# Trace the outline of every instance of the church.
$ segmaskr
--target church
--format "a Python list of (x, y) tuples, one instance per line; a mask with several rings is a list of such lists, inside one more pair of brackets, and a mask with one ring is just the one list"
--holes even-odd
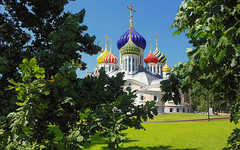
[(161, 91), (160, 87), (161, 81), (168, 80), (171, 69), (167, 63), (167, 57), (159, 50), (158, 43), (158, 34), (155, 35), (156, 39), (156, 47), (154, 51), (152, 51), (152, 42), (150, 39), (150, 49), (148, 55), (144, 58), (144, 51), (146, 47), (146, 40), (134, 29), (133, 24), (133, 17), (132, 12), (135, 12), (131, 4), (128, 8), (130, 11), (130, 18), (129, 27), (127, 31), (121, 36), (117, 42), (117, 46), (120, 54), (119, 60), (112, 52), (112, 41), (110, 41), (110, 49), (108, 49), (108, 35), (105, 36), (106, 40), (105, 49), (102, 49), (101, 54), (97, 58), (97, 65), (94, 71), (93, 76), (98, 76), (101, 68), (105, 69), (107, 75), (114, 76), (120, 72), (125, 72), (124, 80), (126, 80), (125, 87), (131, 87), (132, 90), (137, 90), (136, 94), (137, 96), (134, 103), (135, 105), (139, 105), (144, 104), (148, 101), (155, 101), (158, 108), (158, 113), (187, 113), (191, 112), (191, 102), (190, 98), (188, 94), (182, 94), (181, 97), (182, 97), (181, 104), (177, 105), (171, 100), (162, 103), (161, 99), (164, 93)]

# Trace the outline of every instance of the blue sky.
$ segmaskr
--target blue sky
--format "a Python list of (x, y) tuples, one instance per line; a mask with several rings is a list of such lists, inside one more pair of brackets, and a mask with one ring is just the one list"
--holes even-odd
[[(153, 41), (152, 46), (153, 52), (155, 49), (155, 42), (156, 38), (153, 36), (157, 33), (159, 36), (159, 48), (161, 52), (167, 55), (169, 67), (173, 67), (178, 61), (185, 62), (188, 60), (186, 54), (185, 55), (186, 48), (193, 47), (187, 42), (189, 41), (184, 34), (177, 36), (173, 37), (173, 32), (177, 29), (169, 29), (169, 26), (172, 25), (178, 9), (178, 6), (181, 4), (182, 0), (75, 0), (77, 1), (72, 1), (67, 5), (65, 7), (65, 11), (69, 11), (73, 13), (76, 13), (80, 11), (84, 8), (86, 9), (86, 14), (85, 19), (83, 24), (87, 25), (88, 27), (87, 33), (91, 35), (96, 35), (96, 40), (100, 46), (104, 46), (106, 39), (103, 37), (107, 34), (112, 39), (113, 43), (113, 54), (117, 53), (117, 58), (119, 58), (119, 52), (116, 45), (118, 39), (126, 32), (128, 28), (130, 11), (126, 7), (132, 4), (133, 8), (136, 12), (133, 15), (133, 25), (136, 31), (146, 39), (147, 45), (144, 54), (145, 58), (149, 52), (149, 42), (150, 38)], [(87, 63), (87, 69), (84, 71), (78, 71), (78, 76), (83, 77), (87, 71), (92, 72), (97, 64), (97, 56), (101, 54), (99, 52), (97, 55), (91, 56), (83, 54), (83, 61)]]

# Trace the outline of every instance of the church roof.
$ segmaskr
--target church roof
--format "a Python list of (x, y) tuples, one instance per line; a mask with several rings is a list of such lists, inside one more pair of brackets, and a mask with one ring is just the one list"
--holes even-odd
[[(161, 81), (164, 80), (160, 75), (155, 75), (145, 70), (141, 70), (136, 73), (132, 74), (125, 74), (123, 79), (126, 80), (130, 80), (137, 83), (147, 86), (152, 85), (156, 85), (160, 84)], [(117, 71), (110, 73), (109, 76), (116, 76), (116, 74), (120, 72), (118, 69)]]

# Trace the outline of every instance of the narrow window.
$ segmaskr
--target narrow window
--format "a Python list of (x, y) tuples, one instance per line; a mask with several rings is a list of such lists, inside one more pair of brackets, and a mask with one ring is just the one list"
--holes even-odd
[(144, 99), (144, 97), (145, 96), (141, 95), (141, 101), (145, 100)]
[(132, 71), (135, 71), (135, 67), (134, 69), (135, 65), (134, 61), (135, 61), (133, 57), (132, 62)]
[(185, 113), (185, 108), (183, 108), (183, 113)]
[(155, 66), (154, 68), (154, 74), (155, 72)]
[(158, 98), (155, 94), (154, 96), (154, 101), (157, 101), (158, 99)]
[(125, 71), (127, 71), (127, 57), (125, 60)]
[(162, 69), (162, 65), (161, 68), (161, 75), (163, 75)]
[(174, 109), (170, 108), (170, 112), (173, 112), (173, 110)]
[(152, 72), (152, 65), (150, 65), (150, 72)]
[(179, 112), (179, 108), (177, 108), (177, 112)]
[(159, 65), (157, 65), (157, 73), (161, 73), (159, 71)]
[(129, 58), (129, 73), (131, 70), (131, 58)]

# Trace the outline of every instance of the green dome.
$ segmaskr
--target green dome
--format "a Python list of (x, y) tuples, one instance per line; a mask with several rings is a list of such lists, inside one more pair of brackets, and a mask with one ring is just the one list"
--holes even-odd
[(122, 55), (127, 54), (131, 54), (140, 55), (140, 48), (134, 44), (132, 40), (129, 40), (120, 50), (120, 54)]

